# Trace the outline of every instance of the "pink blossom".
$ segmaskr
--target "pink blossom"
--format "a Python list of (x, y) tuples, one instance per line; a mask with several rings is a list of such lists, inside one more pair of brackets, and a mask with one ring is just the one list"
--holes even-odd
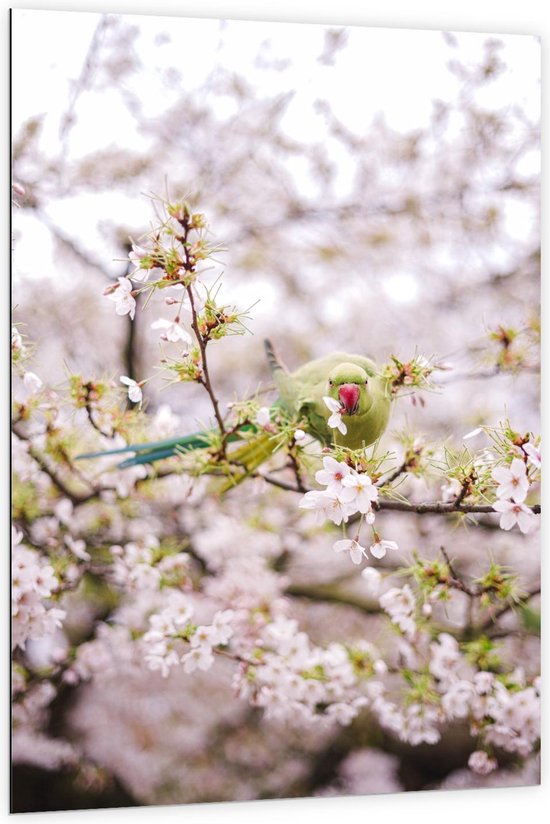
[(128, 314), (133, 321), (136, 307), (136, 301), (132, 294), (133, 290), (133, 286), (130, 280), (125, 277), (118, 277), (118, 284), (113, 287), (109, 287), (104, 293), (109, 299), (115, 301), (115, 310), (118, 315), (122, 316)]
[(386, 554), (386, 550), (398, 550), (398, 545), (396, 542), (388, 540), (382, 540), (377, 538), (370, 547), (370, 551), (373, 556), (378, 559), (383, 558)]
[(494, 758), (490, 758), (486, 752), (482, 750), (479, 750), (472, 753), (471, 754), (468, 761), (468, 765), (473, 772), (479, 775), (487, 775), (493, 771), (498, 767), (498, 763)]
[(188, 332), (178, 323), (175, 321), (171, 322), (163, 318), (159, 318), (151, 324), (151, 328), (165, 330), (161, 332), (161, 339), (168, 342), (175, 342), (182, 341), (188, 344), (192, 344), (192, 339)]
[(351, 560), (355, 564), (360, 564), (365, 556), (366, 549), (359, 544), (356, 540), (350, 539), (344, 539), (336, 542), (333, 547), (334, 551), (339, 552), (349, 552)]
[(128, 396), (131, 401), (135, 403), (141, 403), (143, 398), (142, 390), (140, 384), (127, 376), (120, 376), (120, 382), (124, 384), (128, 387)]
[(316, 472), (315, 478), (320, 485), (327, 486), (327, 490), (339, 492), (342, 488), (342, 484), (345, 477), (349, 475), (351, 471), (350, 467), (345, 463), (338, 462), (336, 459), (330, 456), (326, 456), (323, 460), (323, 469)]
[(323, 400), (328, 409), (332, 413), (327, 422), (329, 427), (338, 429), (342, 435), (347, 435), (347, 426), (342, 420), (342, 413), (343, 407), (339, 402), (328, 396), (324, 396)]
[(511, 530), (516, 523), (521, 532), (527, 534), (535, 524), (536, 518), (534, 514), (527, 506), (522, 503), (515, 503), (512, 501), (498, 500), (493, 505), (493, 509), (498, 512), (502, 513), (500, 519), (500, 528), (504, 530)]
[(529, 442), (523, 446), (523, 451), (527, 454), (529, 463), (537, 468), (541, 469), (541, 443), (537, 446), (530, 442)]
[(498, 467), (493, 470), (492, 477), (499, 485), (497, 489), (497, 494), (498, 498), (511, 499), (519, 504), (525, 500), (529, 487), (529, 481), (526, 474), (526, 465), (520, 458), (514, 458), (511, 463), (510, 467)]

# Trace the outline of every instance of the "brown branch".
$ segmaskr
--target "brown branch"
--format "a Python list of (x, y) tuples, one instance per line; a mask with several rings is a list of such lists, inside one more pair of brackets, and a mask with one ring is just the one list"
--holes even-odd
[(461, 577), (457, 573), (446, 551), (444, 546), (440, 546), (440, 551), (450, 572), (452, 577), (445, 582), (449, 586), (463, 592), (472, 598), (480, 594), (480, 593), (465, 584)]
[(32, 445), (29, 438), (22, 433), (18, 431), (16, 427), (12, 426), (13, 433), (21, 440), (29, 443), (28, 453), (33, 459), (39, 467), (50, 479), (56, 488), (75, 505), (83, 502), (90, 496), (77, 493), (71, 489), (60, 475), (50, 464), (42, 453)]
[(187, 285), (186, 290), (189, 297), (192, 315), (192, 320), (191, 325), (197, 339), (201, 355), (202, 372), (202, 376), (199, 380), (206, 390), (210, 398), (213, 408), (215, 417), (222, 436), (226, 434), (224, 421), (219, 409), (219, 404), (212, 387), (206, 354), (206, 343), (199, 329), (197, 316), (192, 287)]
[(470, 479), (468, 476), (463, 482), (460, 492), (456, 498), (453, 503), (453, 508), (458, 511), (469, 491), (470, 485)]
[(371, 601), (360, 597), (351, 593), (344, 593), (339, 590), (332, 584), (290, 584), (285, 591), (285, 595), (297, 598), (301, 598), (316, 602), (327, 602), (339, 604), (352, 607), (358, 609), (367, 614), (380, 614), (382, 611), (377, 602)]
[(292, 450), (293, 449), (288, 449), (288, 454), (290, 465), (290, 467), (294, 473), (296, 481), (296, 487), (300, 492), (304, 493), (308, 490), (304, 485), (302, 479), (298, 462), (296, 457)]
[[(458, 513), (465, 514), (497, 514), (491, 505), (464, 504), (460, 503), (457, 507), (457, 502), (431, 502), (415, 504), (403, 501), (381, 500), (373, 502), (373, 509), (406, 512), (418, 514), (454, 514)], [(255, 476), (260, 476), (268, 483), (284, 490), (300, 493), (312, 491), (307, 489), (301, 490), (294, 484), (277, 479), (268, 474), (259, 473)], [(537, 504), (528, 508), (535, 514), (541, 514), (541, 505)]]
[[(427, 514), (427, 513), (444, 515), (458, 513), (467, 514), (486, 513), (497, 514), (491, 505), (461, 504), (457, 507), (455, 502), (431, 502), (415, 504), (407, 502), (383, 500), (374, 503), (373, 508), (379, 510), (386, 510), (408, 512), (419, 514)], [(537, 504), (528, 508), (535, 514), (541, 514), (541, 505)]]
[(406, 472), (409, 466), (409, 461), (405, 461), (398, 467), (389, 476), (389, 477), (383, 480), (381, 478), (374, 486), (380, 487), (392, 483), (401, 475)]
[(302, 494), (308, 491), (306, 488), (302, 489), (299, 488), (295, 485), (288, 482), (283, 481), (279, 479), (275, 478), (271, 475), (258, 472), (253, 474), (252, 477), (260, 477), (264, 479), (269, 484), (281, 489), (298, 493)]

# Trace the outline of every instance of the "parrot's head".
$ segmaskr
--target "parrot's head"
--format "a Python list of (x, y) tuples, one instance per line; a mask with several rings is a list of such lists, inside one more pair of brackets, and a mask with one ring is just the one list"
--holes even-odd
[(330, 372), (328, 379), (328, 385), (327, 390), (328, 396), (339, 402), (345, 415), (362, 415), (368, 412), (373, 402), (373, 398), (369, 390), (370, 377), (364, 369), (354, 364), (348, 363), (342, 363)]

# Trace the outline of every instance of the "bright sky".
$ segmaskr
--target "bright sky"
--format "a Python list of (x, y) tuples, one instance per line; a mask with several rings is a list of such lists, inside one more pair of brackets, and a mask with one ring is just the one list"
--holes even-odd
[[(135, 47), (147, 70), (123, 80), (129, 90), (139, 93), (145, 113), (152, 118), (174, 102), (182, 86), (198, 87), (207, 77), (217, 62), (245, 76), (258, 90), (258, 94), (269, 96), (290, 90), (294, 94), (282, 124), (290, 135), (301, 140), (323, 140), (324, 120), (314, 107), (315, 99), (328, 98), (336, 115), (351, 129), (363, 134), (377, 112), (382, 111), (391, 128), (402, 131), (427, 125), (434, 99), (448, 99), (455, 92), (457, 80), (444, 67), (454, 55), (471, 62), (479, 60), (488, 34), (456, 34), (457, 48), (450, 49), (440, 32), (376, 28), (348, 27), (348, 46), (336, 54), (334, 67), (317, 61), (324, 48), (324, 26), (313, 24), (246, 22), (127, 15), (125, 19), (140, 30)], [(54, 157), (60, 150), (59, 125), (100, 17), (96, 13), (14, 10), (13, 15), (13, 133), (28, 117), (44, 112), (42, 147)], [(77, 119), (67, 147), (67, 159), (79, 157), (115, 143), (131, 150), (147, 150), (148, 138), (138, 132), (116, 89), (105, 89), (98, 93), (85, 93), (79, 98), (76, 109)], [(501, 55), (508, 67), (505, 81), (488, 87), (489, 104), (496, 108), (520, 103), (535, 120), (540, 109), (540, 52), (532, 37), (523, 35), (497, 35), (505, 43)], [(97, 200), (92, 196), (50, 204), (50, 212), (60, 224), (92, 246), (99, 240), (94, 231)], [(16, 269), (32, 277), (36, 268), (36, 243), (48, 244), (46, 234), (27, 226), (17, 242)], [(336, 191), (343, 195), (351, 183), (351, 168), (342, 147), (334, 143), (334, 159), (339, 161)], [(124, 202), (125, 215), (139, 225), (143, 220), (144, 203), (136, 198)], [(264, 60), (279, 61), (280, 69), (272, 72), (254, 64), (262, 43)], [(298, 164), (291, 169), (300, 180), (301, 190), (307, 194), (311, 184)], [(103, 213), (120, 208), (120, 195), (113, 193), (108, 202), (102, 200)], [(400, 281), (392, 292), (404, 299), (416, 285)], [(172, 85), (166, 82), (165, 70), (176, 65), (182, 80)], [(44, 253), (38, 275), (43, 278), (54, 266)], [(221, 117), (232, 102), (218, 98), (216, 102)], [(168, 32), (171, 40), (161, 43), (159, 36)]]
[[(444, 67), (452, 53), (439, 32), (375, 28), (349, 27), (348, 47), (336, 57), (336, 69), (316, 62), (322, 49), (324, 25), (233, 21), (225, 23), (225, 42), (220, 50), (220, 21), (128, 15), (125, 20), (141, 29), (137, 47), (149, 68), (147, 85), (139, 85), (146, 112), (152, 117), (169, 103), (170, 90), (160, 81), (163, 67), (178, 66), (186, 86), (199, 85), (208, 75), (216, 59), (252, 80), (265, 94), (275, 93), (288, 86), (288, 74), (297, 79), (295, 100), (286, 124), (289, 131), (299, 135), (309, 125), (313, 134), (317, 119), (311, 117), (310, 102), (320, 96), (330, 98), (338, 115), (352, 128), (362, 130), (376, 112), (383, 109), (390, 125), (398, 130), (425, 125), (434, 99), (448, 97), (456, 83)], [(93, 13), (14, 10), (13, 55), (13, 117), (15, 126), (38, 111), (47, 111), (53, 116), (66, 107), (70, 81), (78, 77), (85, 54), (100, 16)], [(539, 110), (539, 99), (535, 82), (540, 70), (540, 53), (533, 45), (533, 37), (520, 35), (498, 35), (505, 44), (504, 58), (509, 67), (507, 85), (501, 84), (500, 100), (494, 86), (489, 93), (495, 106), (505, 105), (508, 100), (525, 104), (533, 115)], [(260, 44), (270, 41), (269, 54), (275, 59), (291, 58), (293, 65), (275, 74), (253, 66)], [(462, 33), (456, 36), (462, 60), (479, 59), (487, 34)], [(82, 153), (98, 145), (94, 131), (81, 129), (78, 148)], [(117, 106), (107, 108), (110, 129), (115, 133), (125, 123)], [(158, 34), (169, 32), (172, 41), (158, 46)]]

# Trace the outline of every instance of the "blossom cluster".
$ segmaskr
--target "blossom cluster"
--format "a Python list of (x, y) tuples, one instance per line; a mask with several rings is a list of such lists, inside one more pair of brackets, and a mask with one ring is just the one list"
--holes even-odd
[(254, 645), (254, 658), (242, 664), (235, 677), (235, 684), (239, 695), (248, 699), (253, 705), (264, 708), (267, 718), (288, 719), (304, 722), (318, 721), (324, 718), (345, 725), (349, 724), (368, 702), (367, 696), (357, 693), (357, 678), (350, 653), (342, 644), (332, 643), (326, 648), (315, 646), (308, 635), (299, 629), (295, 620), (279, 616), (264, 627)]
[[(347, 523), (351, 516), (360, 514), (360, 526), (364, 521), (368, 526), (374, 524), (375, 516), (373, 505), (378, 500), (378, 490), (367, 473), (359, 471), (344, 461), (338, 461), (329, 455), (323, 458), (323, 469), (317, 471), (315, 478), (319, 484), (327, 488), (323, 490), (311, 490), (305, 493), (299, 505), (303, 509), (313, 511), (321, 523), (327, 519), (338, 525)], [(359, 543), (359, 528), (354, 539), (347, 538), (337, 541), (334, 545), (334, 551), (347, 553), (354, 564), (360, 564), (364, 558), (368, 557), (367, 549)], [(373, 529), (373, 539), (369, 549), (371, 555), (377, 559), (383, 558), (388, 550), (396, 550), (399, 546), (393, 541), (380, 539), (379, 535)]]
[[(522, 533), (528, 533), (536, 523), (537, 518), (529, 508), (524, 503), (530, 487), (530, 482), (527, 471), (526, 461), (514, 456), (509, 466), (497, 466), (492, 473), (492, 478), (497, 484), (496, 494), (498, 499), (493, 505), (493, 509), (501, 514), (500, 521), (500, 527), (505, 530), (511, 530), (516, 523)], [(528, 443), (523, 447), (527, 462), (539, 469), (541, 464), (540, 451), (533, 444)]]
[(141, 590), (157, 590), (163, 586), (186, 586), (188, 582), (188, 573), (189, 557), (185, 552), (163, 554), (160, 548), (160, 541), (153, 535), (146, 535), (139, 541), (130, 541), (123, 546), (117, 545), (111, 545), (110, 550), (113, 559), (113, 563), (110, 572), (110, 576), (114, 584), (130, 592)]
[(231, 610), (217, 611), (209, 624), (195, 626), (191, 622), (194, 610), (190, 600), (181, 593), (173, 592), (170, 597), (168, 606), (159, 613), (151, 615), (149, 620), (150, 628), (142, 638), (146, 663), (151, 670), (159, 670), (163, 677), (167, 677), (172, 667), (182, 664), (185, 672), (190, 673), (197, 669), (208, 670), (214, 662), (213, 650), (226, 645), (233, 634), (232, 621), (235, 613)]
[(64, 610), (56, 607), (51, 603), (47, 606), (45, 602), (58, 588), (59, 582), (51, 565), (36, 551), (22, 544), (23, 534), (12, 527), (12, 577), (11, 581), (12, 603), (12, 647), (24, 648), (28, 639), (39, 639), (52, 634), (61, 626), (66, 614)]
[[(435, 640), (430, 641), (430, 637), (418, 621), (416, 599), (410, 587), (406, 585), (401, 588), (392, 588), (380, 597), (380, 604), (403, 635), (401, 654), (408, 668), (419, 673), (416, 683), (412, 677), (411, 695), (416, 699), (401, 708), (381, 697), (372, 707), (382, 725), (392, 730), (403, 740), (415, 745), (421, 742), (435, 743), (440, 739), (442, 725), (458, 720), (469, 721), (471, 735), (483, 743), (486, 750), (479, 750), (472, 754), (469, 765), (472, 770), (481, 774), (486, 774), (497, 767), (497, 761), (485, 752), (497, 748), (526, 757), (536, 748), (540, 737), (540, 679), (536, 678), (528, 685), (523, 671), (520, 667), (510, 675), (499, 675), (489, 670), (475, 667), (455, 637), (445, 632), (440, 632)], [(428, 675), (419, 675), (426, 669)]]
[[(208, 382), (204, 360), (206, 343), (231, 335), (240, 335), (246, 332), (243, 320), (247, 315), (217, 302), (218, 284), (208, 288), (200, 279), (206, 270), (201, 267), (214, 251), (205, 239), (206, 220), (202, 214), (192, 212), (190, 207), (186, 202), (163, 203), (166, 219), (147, 237), (138, 243), (133, 242), (128, 256), (129, 262), (134, 268), (104, 290), (104, 296), (114, 303), (116, 314), (134, 319), (140, 296), (146, 295), (148, 301), (155, 291), (163, 292), (165, 306), (173, 309), (173, 317), (158, 317), (150, 323), (150, 328), (158, 332), (161, 343), (173, 344), (179, 346), (179, 354), (174, 358), (163, 357), (164, 371), (178, 375), (174, 380)], [(138, 381), (130, 376), (122, 375), (119, 380), (127, 386), (128, 396), (133, 403), (141, 404), (143, 397), (142, 388), (151, 378)]]

